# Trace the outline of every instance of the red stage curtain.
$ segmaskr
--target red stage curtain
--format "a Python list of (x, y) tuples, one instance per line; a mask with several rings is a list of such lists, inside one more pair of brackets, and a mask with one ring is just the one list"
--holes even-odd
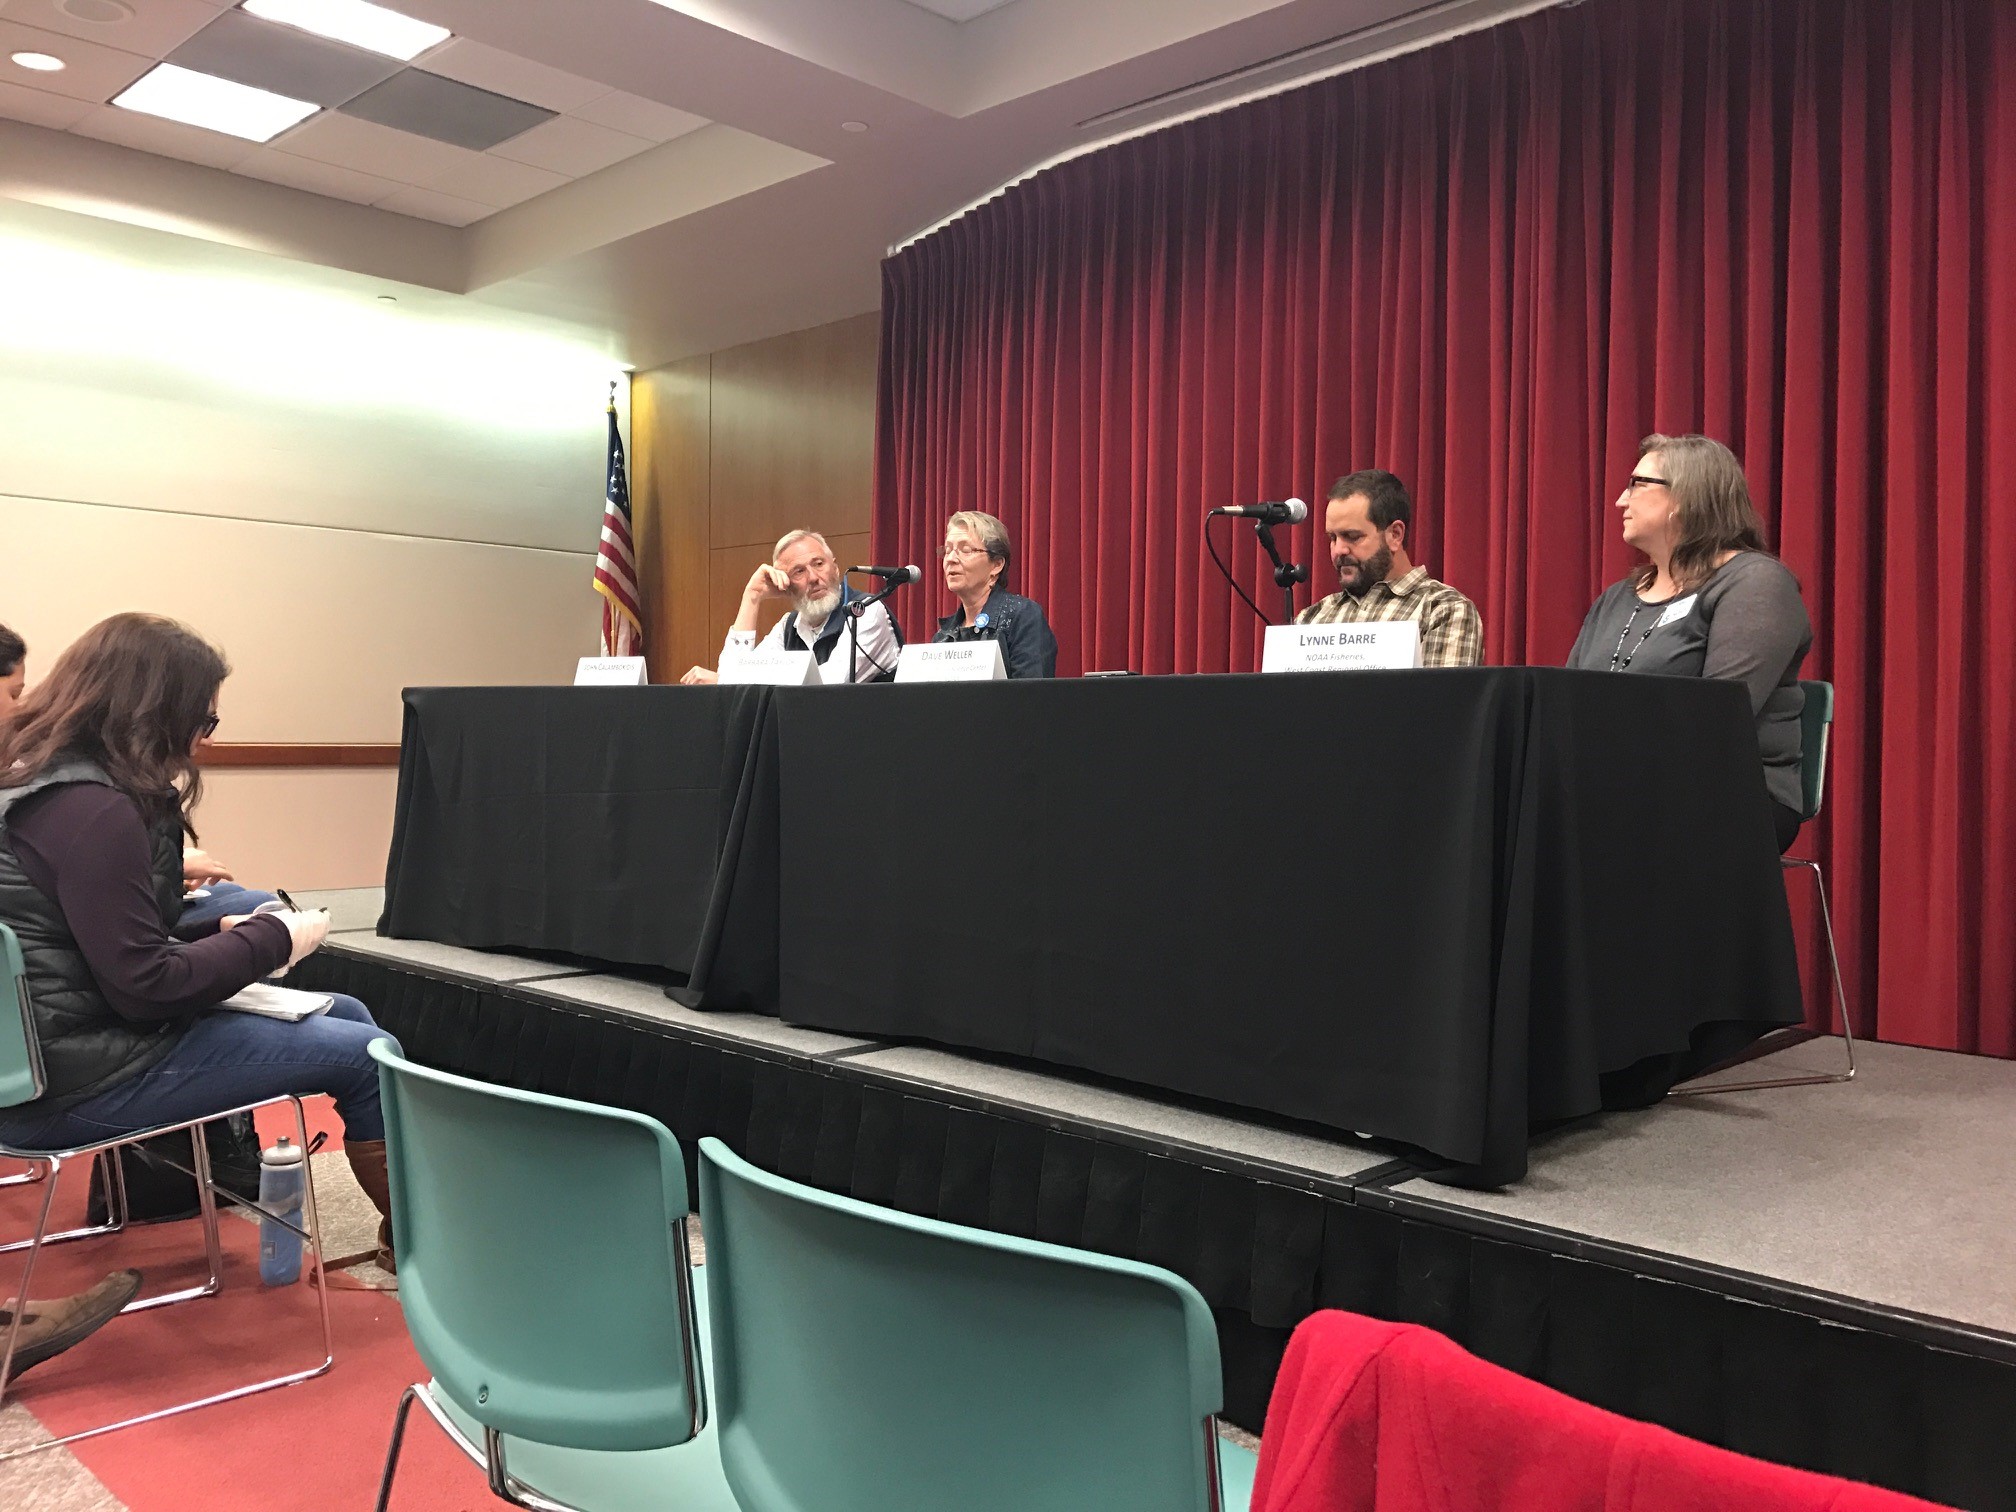
[[(1208, 506), (1298, 494), (1315, 502), (1343, 471), (1384, 465), (1415, 490), (1415, 557), (1479, 602), (1494, 662), (1560, 662), (1595, 594), (1630, 566), (1610, 507), (1644, 432), (1704, 430), (1742, 455), (1774, 541), (1802, 581), (1819, 638), (1805, 674), (1835, 681), (1841, 696), (1827, 811), (1799, 845), (1829, 864), (1852, 1001), (1892, 1040), (2016, 1055), (2016, 722), (2010, 690), (2016, 642), (2016, 425), (2016, 5), (2003, 0), (1590, 0), (1111, 147), (1034, 176), (886, 263), (874, 536), (878, 560), (934, 562), (945, 514), (969, 506), (998, 512), (1014, 534), (1013, 585), (1045, 603), (1062, 642), (1060, 670), (1237, 671), (1257, 666), (1259, 626), (1216, 577), (1200, 537)], [(1246, 529), (1221, 524), (1242, 580), (1263, 606), (1280, 603)], [(1336, 585), (1310, 525), (1286, 536), (1324, 594)], [(949, 606), (935, 576), (903, 611), (913, 636)], [(1337, 773), (1307, 773), (1303, 803), (1333, 803), (1350, 790), (1342, 752)]]

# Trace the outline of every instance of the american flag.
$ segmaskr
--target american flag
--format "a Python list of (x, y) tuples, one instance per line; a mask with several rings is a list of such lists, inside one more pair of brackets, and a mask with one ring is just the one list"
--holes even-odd
[(595, 590), (603, 596), (602, 653), (606, 656), (633, 656), (641, 653), (641, 615), (630, 506), (623, 449), (613, 397), (608, 410), (608, 450), (605, 504), (593, 581)]

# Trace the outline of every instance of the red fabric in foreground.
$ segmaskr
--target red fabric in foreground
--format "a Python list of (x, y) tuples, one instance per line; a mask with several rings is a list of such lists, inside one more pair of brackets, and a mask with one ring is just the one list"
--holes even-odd
[[(1322, 492), (1346, 470), (1383, 465), (1407, 479), (1418, 499), (1415, 557), (1479, 602), (1493, 662), (1560, 663), (1596, 593), (1630, 565), (1611, 506), (1646, 431), (1707, 431), (1742, 455), (1774, 541), (1801, 580), (1818, 639), (1804, 672), (1841, 690), (1828, 809), (1799, 847), (1829, 866), (1851, 1002), (1892, 1041), (2016, 1055), (2016, 769), (2016, 599), (1989, 571), (2016, 561), (2016, 488), (1994, 443), (2016, 428), (2016, 6), (2005, 0), (1590, 0), (1120, 144), (1035, 175), (885, 264), (873, 556), (933, 562), (948, 513), (977, 506), (1003, 516), (1016, 546), (1010, 586), (1043, 602), (1061, 643), (1060, 670), (1221, 671), (1256, 667), (1260, 628), (1211, 567), (1201, 536), (1207, 507)], [(1273, 615), (1280, 601), (1246, 527), (1216, 524), (1242, 584)], [(1336, 587), (1316, 539), (1321, 509), (1282, 539), (1315, 573), (1301, 601)], [(913, 639), (944, 609), (936, 576), (896, 602)], [(1832, 1021), (1811, 921), (1803, 937), (1815, 1019)], [(1312, 773), (1303, 803), (1330, 801)]]
[(1930, 1512), (1934, 1504), (1859, 1484), (1771, 1465), (1588, 1406), (1474, 1357), (1433, 1330), (1328, 1310), (1311, 1315), (1294, 1333), (1272, 1393), (1251, 1512), (1726, 1512)]

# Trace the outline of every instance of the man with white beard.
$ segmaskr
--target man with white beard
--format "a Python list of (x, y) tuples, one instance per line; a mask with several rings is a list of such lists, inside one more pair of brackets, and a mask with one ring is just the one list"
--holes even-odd
[[(754, 630), (761, 605), (768, 599), (789, 598), (794, 606), (761, 642), (762, 649), (812, 650), (824, 684), (847, 683), (851, 660), (856, 682), (881, 680), (893, 675), (901, 640), (884, 606), (877, 602), (860, 615), (858, 623), (858, 657), (853, 656), (845, 606), (860, 596), (848, 585), (824, 536), (814, 530), (794, 529), (779, 539), (770, 562), (757, 567), (743, 590), (739, 613), (724, 642), (722, 659), (759, 649)], [(684, 684), (714, 683), (719, 679), (716, 670), (695, 665), (680, 679)]]

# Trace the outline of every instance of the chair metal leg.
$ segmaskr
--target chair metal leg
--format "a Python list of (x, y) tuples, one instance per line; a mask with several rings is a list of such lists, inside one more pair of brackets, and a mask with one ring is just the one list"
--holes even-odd
[(60, 1159), (51, 1159), (34, 1233), (27, 1245), (27, 1256), (19, 1283), (19, 1290), (8, 1327), (4, 1349), (0, 1349), (0, 1403), (4, 1403), (7, 1388), (11, 1381), (18, 1337), (28, 1309), (34, 1271), (46, 1234), (61, 1165)]
[(402, 1394), (396, 1411), (392, 1434), (374, 1512), (387, 1512), (389, 1505), (411, 1406), (421, 1388), (417, 1384), (408, 1386)]
[[(1, 1453), (0, 1464), (11, 1459), (315, 1378), (327, 1372), (333, 1364), (333, 1343), (311, 1170), (304, 1169), (305, 1229), (300, 1229), (308, 1250), (303, 1259), (313, 1259), (310, 1275), (317, 1297), (324, 1354), (318, 1363), (250, 1384)], [(207, 1149), (198, 1125), (192, 1122), (200, 1200), (203, 1207), (211, 1266), (211, 1284), (129, 1304), (125, 1313), (213, 1294), (221, 1283), (221, 1242), (216, 1228), (215, 1189), (210, 1180)], [(49, 1208), (62, 1162), (60, 1157), (49, 1156), (50, 1176), (35, 1240), (30, 1241), (29, 1261), (20, 1284), (26, 1297), (36, 1255), (44, 1243)], [(0, 1371), (0, 1400), (4, 1397), (21, 1310), (17, 1308)], [(307, 1147), (306, 1115), (300, 1097), (271, 1100), (291, 1103), (302, 1149)], [(143, 1138), (171, 1130), (147, 1130)], [(124, 1190), (119, 1197), (124, 1222)], [(102, 1152), (116, 1156), (117, 1145)], [(108, 1208), (112, 1199), (108, 1182)], [(117, 1170), (116, 1157), (109, 1162)]]
[(1801, 1086), (1846, 1083), (1856, 1078), (1855, 1039), (1843, 981), (1822, 870), (1817, 862), (1805, 858), (1783, 857), (1780, 864), (1784, 870), (1809, 869), (1814, 879), (1836, 999), (1840, 1013), (1846, 1065), (1840, 1071), (1803, 1074), (1700, 1086), (1689, 1085), (1673, 1088), (1669, 1096), (1706, 1095)]
[(30, 1160), (23, 1162), (27, 1169), (20, 1173), (0, 1178), (0, 1189), (34, 1183), (46, 1179), (46, 1167), (40, 1162)]
[[(103, 1161), (106, 1220), (101, 1224), (81, 1226), (45, 1235), (40, 1243), (52, 1244), (119, 1233), (127, 1226), (129, 1210), (122, 1163), (113, 1152)], [(0, 1254), (19, 1252), (29, 1247), (31, 1240), (0, 1242)], [(45, 1159), (29, 1162), (48, 1172), (50, 1163)], [(35, 1177), (0, 1182), (2, 1186), (29, 1179), (43, 1179)], [(52, 1170), (47, 1179), (55, 1179)]]
[[(452, 1443), (462, 1450), (478, 1468), (483, 1470), (492, 1493), (504, 1501), (532, 1512), (581, 1512), (576, 1507), (546, 1497), (511, 1476), (506, 1468), (503, 1438), (496, 1430), (484, 1427), (484, 1443), (480, 1446), (470, 1439), (434, 1398), (430, 1386), (415, 1384), (402, 1397), (402, 1413), (410, 1400), (417, 1400)], [(390, 1486), (390, 1462), (376, 1512), (386, 1512), (383, 1496)], [(395, 1452), (399, 1428), (395, 1425)]]

